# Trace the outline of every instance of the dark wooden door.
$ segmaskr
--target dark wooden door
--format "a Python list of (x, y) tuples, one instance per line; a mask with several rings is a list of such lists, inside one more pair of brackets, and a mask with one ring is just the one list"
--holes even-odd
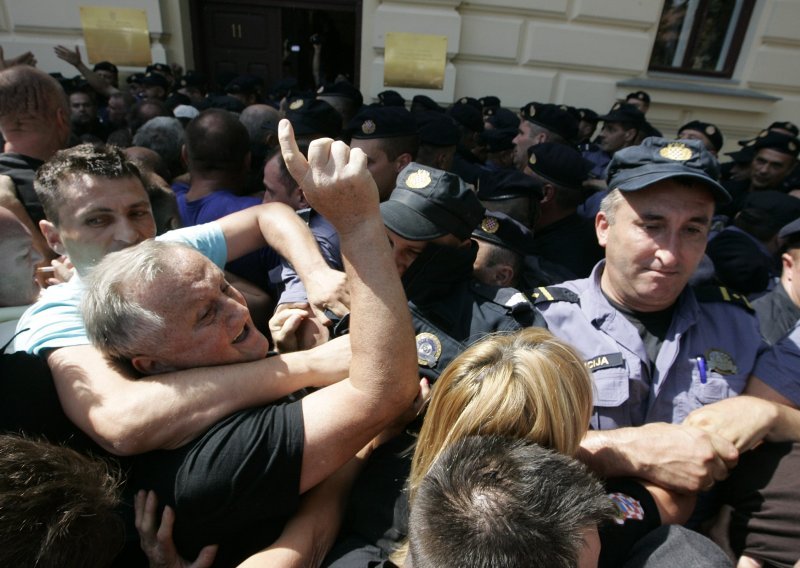
[(297, 79), (301, 89), (312, 89), (316, 87), (311, 72), (312, 47), (310, 37), (316, 34), (323, 38), (322, 55), (322, 70), (325, 81), (331, 81), (340, 74), (346, 76), (358, 86), (360, 49), (361, 0), (232, 0), (195, 0), (190, 4), (195, 62), (195, 68), (219, 83), (241, 74), (252, 74), (261, 77), (268, 89), (280, 80), (291, 77)]

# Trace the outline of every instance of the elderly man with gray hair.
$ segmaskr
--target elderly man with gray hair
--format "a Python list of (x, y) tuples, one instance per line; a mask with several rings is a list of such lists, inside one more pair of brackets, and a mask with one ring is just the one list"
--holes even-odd
[[(152, 489), (178, 513), (174, 539), (183, 557), (194, 557), (204, 544), (220, 543), (218, 562), (225, 566), (261, 549), (275, 539), (298, 505), (299, 496), (339, 469), (412, 403), (418, 389), (417, 364), (410, 316), (379, 213), (377, 188), (368, 171), (366, 154), (329, 139), (314, 141), (309, 151), (309, 163), (298, 150), (288, 122), (281, 122), (281, 141), (288, 167), (295, 178), (302, 181), (310, 202), (338, 229), (350, 287), (352, 360), (349, 378), (297, 400), (239, 412), (215, 424), (197, 440), (170, 452), (154, 452), (135, 458), (129, 482), (133, 489)], [(267, 341), (253, 325), (241, 294), (226, 282), (223, 272), (197, 251), (182, 245), (149, 241), (107, 256), (91, 273), (82, 309), (89, 337), (106, 355), (127, 361), (144, 374), (260, 359), (267, 354)], [(186, 292), (168, 295), (172, 289)]]

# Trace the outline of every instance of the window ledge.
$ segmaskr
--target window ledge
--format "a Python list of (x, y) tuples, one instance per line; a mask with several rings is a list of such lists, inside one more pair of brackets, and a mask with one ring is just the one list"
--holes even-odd
[[(640, 89), (648, 91), (656, 104), (711, 108), (719, 110), (728, 110), (755, 113), (761, 113), (770, 112), (773, 104), (782, 98), (754, 90), (729, 86), (729, 81), (725, 80), (725, 85), (708, 84), (705, 79), (686, 78), (681, 80), (661, 78), (647, 78), (629, 79), (617, 82), (616, 86), (627, 91)], [(659, 93), (654, 97), (653, 92)]]

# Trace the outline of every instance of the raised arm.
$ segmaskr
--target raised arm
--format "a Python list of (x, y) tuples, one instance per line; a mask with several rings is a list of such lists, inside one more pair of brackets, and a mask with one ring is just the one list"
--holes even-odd
[(95, 91), (103, 96), (108, 97), (120, 91), (84, 64), (81, 57), (79, 47), (75, 46), (74, 50), (59, 45), (54, 48), (55, 53), (57, 57), (73, 66), (86, 80)]
[(323, 387), (347, 376), (350, 361), (349, 338), (341, 338), (311, 350), (242, 364), (193, 369), (136, 379), (132, 374), (113, 365), (97, 350), (90, 346), (65, 347), (49, 352), (48, 359), (61, 404), (68, 417), (82, 430), (108, 451), (117, 455), (132, 455), (158, 449), (170, 449), (182, 446), (222, 418), (242, 409), (272, 402), (304, 387)]
[(308, 227), (296, 213), (287, 205), (275, 202), (256, 206), (231, 214), (219, 220), (228, 245), (228, 259), (234, 259), (268, 244), (293, 265), (305, 285), (309, 295), (309, 301), (319, 315), (327, 308), (341, 316), (349, 311), (349, 296), (344, 273), (331, 269), (322, 256), (316, 241)]
[(289, 171), (303, 188), (309, 203), (332, 223), (340, 235), (342, 254), (349, 279), (351, 302), (350, 331), (352, 354), (350, 379), (316, 392), (303, 399), (305, 442), (300, 485), (301, 492), (307, 491), (339, 468), (412, 403), (418, 390), (416, 352), (409, 310), (392, 257), (379, 209), (377, 188), (367, 169), (367, 157), (362, 151), (328, 139), (314, 141), (309, 150), (308, 163), (297, 148), (289, 121), (281, 120), (279, 132), (281, 146)]

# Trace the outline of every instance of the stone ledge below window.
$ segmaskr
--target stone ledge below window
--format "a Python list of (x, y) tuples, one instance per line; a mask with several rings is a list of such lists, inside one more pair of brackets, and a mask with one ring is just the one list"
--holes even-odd
[(723, 85), (708, 84), (692, 78), (685, 81), (660, 78), (641, 78), (627, 79), (616, 83), (617, 88), (626, 91), (619, 94), (623, 98), (629, 91), (638, 90), (646, 90), (650, 95), (652, 100), (655, 104), (662, 105), (697, 107), (743, 112), (764, 113), (770, 112), (774, 103), (781, 100), (781, 97), (753, 90), (730, 86), (728, 81)]

